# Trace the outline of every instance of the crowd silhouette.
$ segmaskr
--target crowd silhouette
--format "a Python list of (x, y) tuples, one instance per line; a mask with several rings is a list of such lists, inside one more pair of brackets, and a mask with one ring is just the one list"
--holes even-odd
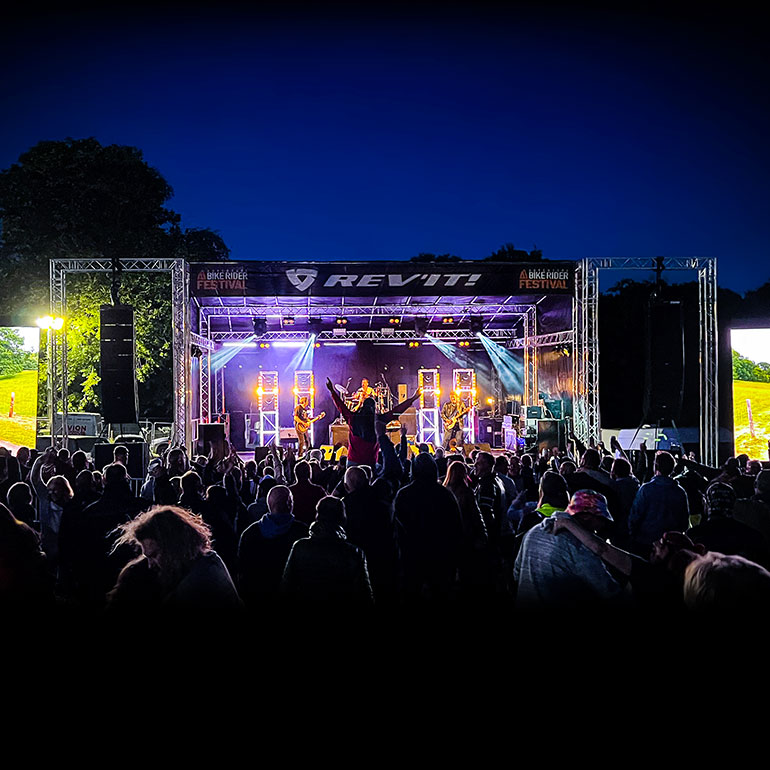
[(465, 451), (408, 445), (405, 427), (395, 445), (374, 409), (366, 409), (368, 423), (351, 426), (365, 442), (365, 464), (343, 454), (329, 461), (315, 448), (298, 457), (290, 448), (271, 447), (265, 459), (244, 461), (230, 445), (220, 461), (175, 447), (150, 462), (143, 480), (128, 477), (129, 445), (116, 445), (112, 462), (98, 469), (84, 452), (60, 449), (0, 451), (0, 600), (4, 607), (44, 617), (61, 613), (116, 620), (215, 612), (255, 620), (273, 618), (279, 613), (355, 617), (463, 610), (519, 619), (568, 612), (677, 617), (764, 609), (770, 597), (770, 470), (766, 461), (739, 455), (718, 468), (705, 466), (678, 449), (624, 451), (618, 443), (584, 446), (571, 434), (564, 449), (493, 453), (475, 448)]

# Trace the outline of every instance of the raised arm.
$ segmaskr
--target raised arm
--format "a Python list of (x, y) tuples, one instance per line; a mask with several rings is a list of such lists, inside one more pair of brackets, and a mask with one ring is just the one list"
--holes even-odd
[(346, 421), (350, 421), (352, 417), (352, 412), (344, 403), (335, 389), (330, 378), (327, 377), (326, 386), (336, 407)]
[(632, 563), (632, 555), (608, 543), (567, 516), (556, 516), (554, 520), (554, 534), (564, 531), (568, 531), (592, 552), (608, 564), (626, 576), (631, 575)]
[(407, 409), (419, 398), (420, 393), (420, 389), (418, 388), (413, 395), (395, 406), (390, 410), (380, 415), (379, 418), (386, 423), (394, 419), (396, 415), (403, 413)]

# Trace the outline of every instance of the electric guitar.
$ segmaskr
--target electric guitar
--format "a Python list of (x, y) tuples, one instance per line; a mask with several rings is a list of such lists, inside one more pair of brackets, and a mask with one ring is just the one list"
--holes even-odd
[(326, 416), (324, 411), (314, 417), (304, 421), (296, 417), (294, 419), (295, 430), (298, 432), (307, 432), (311, 424), (316, 421)]
[(455, 424), (460, 422), (464, 415), (470, 412), (471, 406), (467, 406), (462, 405), (457, 413), (453, 417), (446, 419), (442, 418), (444, 425), (446, 430), (450, 430)]

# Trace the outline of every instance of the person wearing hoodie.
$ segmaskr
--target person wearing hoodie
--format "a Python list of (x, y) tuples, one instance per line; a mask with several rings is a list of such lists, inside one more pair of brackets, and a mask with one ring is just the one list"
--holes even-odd
[(316, 518), (309, 528), (309, 536), (296, 541), (293, 545), (285, 566), (281, 586), (282, 595), (294, 605), (300, 604), (308, 608), (327, 609), (357, 606), (363, 608), (372, 605), (374, 599), (369, 577), (366, 558), (362, 550), (348, 541), (344, 528), (346, 521), (344, 501), (332, 496), (326, 496), (319, 501), (316, 511)]
[(397, 492), (394, 503), (394, 511), (399, 529), (399, 544), (401, 548), (404, 584), (407, 600), (412, 602), (425, 600), (441, 602), (451, 599), (456, 588), (457, 572), (462, 559), (464, 540), (463, 522), (458, 502), (450, 489), (439, 483), (437, 466), (431, 455), (420, 453), (413, 459), (411, 467), (412, 481)]
[(292, 547), (297, 540), (308, 536), (309, 526), (294, 517), (292, 493), (286, 485), (273, 485), (267, 494), (267, 512), (256, 521), (244, 529), (239, 541), (237, 582), (240, 595), (247, 609), (253, 610), (273, 606), (278, 598), (285, 565)]

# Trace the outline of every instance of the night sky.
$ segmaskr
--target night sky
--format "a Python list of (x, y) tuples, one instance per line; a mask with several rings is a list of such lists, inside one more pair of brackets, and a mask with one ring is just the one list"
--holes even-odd
[(17, 12), (4, 23), (0, 135), (0, 168), (6, 168), (37, 141), (94, 136), (100, 143), (135, 145), (175, 189), (169, 206), (181, 215), (183, 227), (209, 227), (220, 233), (236, 259), (340, 260), (408, 258), (424, 251), (480, 259), (509, 241), (522, 250), (537, 247), (551, 260), (592, 256), (717, 256), (720, 285), (742, 293), (770, 280), (768, 65), (766, 26), (733, 4), (729, 18), (696, 7), (675, 12), (647, 4), (647, 10), (613, 11), (608, 3), (576, 7), (554, 4), (446, 11), (417, 5), (377, 12), (337, 7), (322, 13), (297, 5), (290, 12), (266, 9), (249, 12), (229, 5), (102, 8), (71, 8), (62, 15)]

